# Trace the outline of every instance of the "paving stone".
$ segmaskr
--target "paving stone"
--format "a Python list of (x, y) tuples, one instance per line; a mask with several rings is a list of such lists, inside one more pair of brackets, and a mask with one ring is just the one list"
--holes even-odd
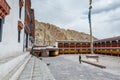
[(32, 77), (32, 80), (55, 80), (51, 73), (50, 72), (46, 64), (37, 58), (36, 57), (32, 57), (28, 63), (27, 64), (25, 68), (21, 74), (18, 80), (31, 80)]
[[(80, 64), (79, 65), (78, 58), (79, 55), (62, 55), (55, 57), (43, 58), (43, 60), (46, 64), (49, 63), (50, 63), (50, 66), (48, 66), (56, 80), (120, 80), (120, 79), (119, 75), (113, 74), (115, 73), (111, 73), (108, 71), (106, 71), (97, 67), (92, 66), (84, 63)], [(116, 61), (120, 58), (116, 59), (114, 57), (110, 59), (109, 58), (108, 56), (103, 57), (105, 58), (101, 58), (101, 60), (107, 60), (107, 59), (110, 61), (107, 61), (107, 64), (112, 61), (113, 61), (113, 62), (115, 65), (113, 66), (117, 66), (117, 63), (114, 63), (115, 60)], [(113, 70), (117, 70), (115, 68), (117, 67), (113, 67)], [(112, 65), (108, 65), (108, 69), (110, 66)], [(120, 70), (119, 67), (118, 68), (118, 70)], [(101, 55), (100, 57), (102, 57)]]

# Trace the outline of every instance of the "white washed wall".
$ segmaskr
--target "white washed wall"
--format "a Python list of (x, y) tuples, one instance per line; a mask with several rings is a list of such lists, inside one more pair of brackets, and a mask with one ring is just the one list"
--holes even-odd
[(23, 40), (24, 35), (24, 31), (22, 28), (21, 33), (21, 39), (19, 44), (18, 41), (18, 20), (20, 20), (21, 20), (24, 25), (24, 6), (22, 9), (22, 14), (21, 19), (19, 19), (19, 0), (6, 0), (10, 7), (11, 7), (9, 15), (8, 14), (5, 18), (5, 23), (3, 25), (2, 41), (1, 43), (0, 41), (0, 59), (6, 58), (11, 56), (15, 56), (21, 54), (23, 51), (23, 41), (24, 39)]
[(54, 46), (57, 48), (58, 48), (58, 42), (55, 42)]

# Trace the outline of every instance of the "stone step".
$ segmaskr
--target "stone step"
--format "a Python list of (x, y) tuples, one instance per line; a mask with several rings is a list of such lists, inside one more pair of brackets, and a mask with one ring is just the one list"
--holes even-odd
[(26, 54), (23, 54), (5, 63), (1, 65), (0, 66), (0, 80), (9, 80), (13, 75), (20, 67), (26, 60), (29, 55), (30, 57), (30, 54), (28, 53), (24, 53)]

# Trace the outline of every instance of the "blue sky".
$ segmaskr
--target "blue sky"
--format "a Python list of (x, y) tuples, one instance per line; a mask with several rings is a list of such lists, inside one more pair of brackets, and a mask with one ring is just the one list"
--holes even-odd
[[(89, 34), (88, 14), (89, 2), (89, 0), (32, 0), (32, 7), (34, 8), (35, 12), (35, 17), (37, 21), (43, 22), (50, 23), (65, 29), (72, 29), (80, 32), (84, 32), (88, 34)], [(92, 22), (93, 36), (97, 37), (99, 39), (107, 38), (116, 36), (120, 36), (120, 4), (120, 0), (93, 0), (92, 7), (93, 5), (92, 12)]]

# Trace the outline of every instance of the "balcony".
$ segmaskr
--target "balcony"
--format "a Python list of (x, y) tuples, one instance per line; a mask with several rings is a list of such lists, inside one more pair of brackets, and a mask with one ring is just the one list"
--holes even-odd
[(24, 4), (24, 1), (23, 0), (19, 0), (20, 9), (21, 8), (22, 8)]
[(22, 28), (23, 30), (23, 25), (21, 21), (18, 21), (18, 29), (20, 32)]
[(0, 19), (4, 18), (5, 16), (9, 14), (10, 10), (10, 6), (7, 4), (6, 0), (0, 0)]

